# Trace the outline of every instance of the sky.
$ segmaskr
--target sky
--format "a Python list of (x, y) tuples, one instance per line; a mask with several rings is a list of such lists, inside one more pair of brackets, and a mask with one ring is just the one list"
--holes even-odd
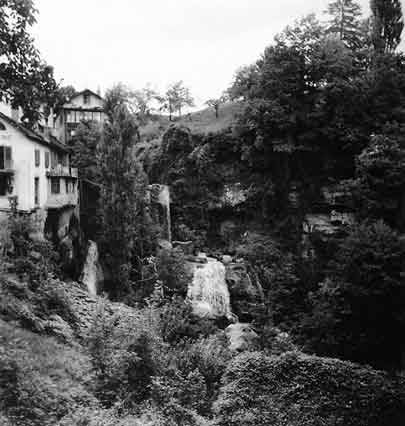
[[(163, 92), (171, 82), (182, 80), (190, 88), (197, 106), (201, 107), (207, 99), (219, 96), (230, 84), (235, 72), (239, 67), (254, 62), (271, 42), (274, 36), (294, 20), (313, 12), (320, 14), (326, 9), (329, 0), (64, 0), (36, 0), (35, 5), (38, 10), (37, 23), (33, 29), (36, 44), (45, 60), (54, 67), (57, 80), (63, 79), (63, 85), (72, 84), (78, 91), (87, 88), (96, 91), (99, 87), (102, 93), (117, 82), (122, 82), (135, 89), (140, 89), (150, 82), (156, 90)], [(369, 0), (360, 0), (364, 10), (368, 11)]]

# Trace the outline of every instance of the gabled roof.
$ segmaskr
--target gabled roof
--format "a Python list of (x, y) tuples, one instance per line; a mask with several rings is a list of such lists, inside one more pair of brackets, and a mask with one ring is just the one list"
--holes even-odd
[(103, 98), (98, 94), (94, 92), (89, 89), (86, 89), (82, 91), (77, 93), (70, 98), (68, 102), (69, 102), (73, 99), (74, 99), (79, 96), (87, 94), (90, 94), (100, 99), (101, 100), (103, 100)]
[(46, 139), (45, 137), (34, 131), (25, 127), (24, 125), (4, 114), (0, 112), (0, 119), (2, 119), (10, 125), (18, 130), (22, 133), (29, 139), (46, 146), (60, 151), (69, 152), (69, 150), (66, 146), (61, 143), (54, 137), (50, 135), (50, 139)]

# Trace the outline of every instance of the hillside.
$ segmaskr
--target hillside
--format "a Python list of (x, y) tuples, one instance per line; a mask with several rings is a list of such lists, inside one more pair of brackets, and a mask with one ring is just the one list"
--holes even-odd
[(207, 108), (188, 114), (186, 114), (181, 117), (174, 117), (171, 123), (167, 116), (159, 115), (153, 115), (153, 118), (139, 128), (142, 141), (148, 141), (162, 136), (169, 126), (174, 123), (178, 125), (188, 127), (192, 133), (201, 134), (217, 133), (227, 129), (233, 125), (242, 109), (242, 104), (237, 102), (229, 102), (222, 105), (219, 110), (219, 115), (216, 119), (215, 112), (213, 108)]

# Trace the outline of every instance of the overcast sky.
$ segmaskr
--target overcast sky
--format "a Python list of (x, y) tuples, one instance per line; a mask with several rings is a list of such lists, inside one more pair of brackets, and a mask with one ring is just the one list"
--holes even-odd
[[(237, 68), (255, 61), (277, 33), (294, 20), (312, 12), (320, 13), (327, 7), (328, 0), (64, 0), (35, 0), (39, 13), (34, 32), (38, 47), (46, 61), (55, 67), (56, 78), (64, 80), (64, 84), (72, 84), (79, 90), (87, 87), (95, 91), (99, 86), (102, 91), (119, 81), (123, 82), (134, 88), (140, 88), (149, 82), (162, 92), (172, 81), (183, 80), (190, 87), (198, 105), (202, 105), (208, 98), (217, 96), (228, 87)], [(368, 12), (369, 0), (361, 0), (362, 7)]]

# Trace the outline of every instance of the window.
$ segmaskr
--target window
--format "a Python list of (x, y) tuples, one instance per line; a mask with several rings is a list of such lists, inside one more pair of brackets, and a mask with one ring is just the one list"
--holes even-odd
[(56, 152), (52, 151), (51, 154), (51, 167), (54, 168), (59, 164), (58, 159), (58, 154)]
[(0, 169), (2, 170), (7, 169), (11, 169), (12, 167), (12, 150), (10, 146), (0, 146)]
[(6, 127), (5, 126), (1, 121), (0, 123), (0, 131), (6, 131)]
[(35, 149), (35, 166), (38, 167), (40, 166), (40, 151), (37, 149)]
[(60, 194), (60, 179), (58, 178), (54, 178), (52, 179), (51, 180), (51, 193), (54, 194)]
[(46, 151), (45, 154), (45, 168), (48, 169), (50, 164), (50, 155), (48, 151)]
[(4, 175), (0, 175), (0, 196), (5, 196), (8, 194), (9, 180), (8, 176)]
[(34, 198), (35, 196), (34, 201), (35, 205), (39, 205), (39, 177), (35, 177), (34, 180), (34, 189), (35, 187), (34, 195), (35, 193)]
[(84, 94), (84, 103), (85, 105), (89, 104), (90, 100), (90, 96), (87, 92), (87, 94)]
[(70, 191), (70, 187), (69, 182), (66, 178), (65, 183), (65, 191), (67, 195)]

